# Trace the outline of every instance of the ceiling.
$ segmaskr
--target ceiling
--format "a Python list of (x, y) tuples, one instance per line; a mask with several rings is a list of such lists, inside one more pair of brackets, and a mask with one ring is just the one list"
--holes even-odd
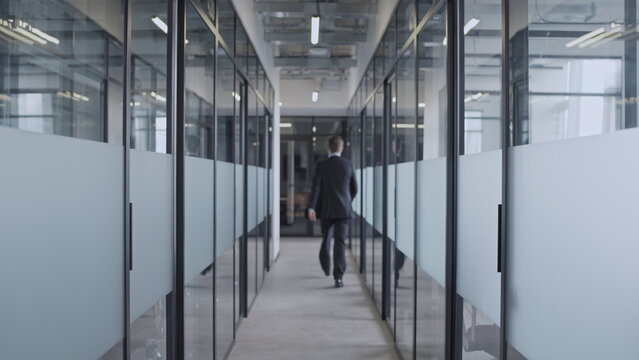
[[(255, 9), (262, 18), (264, 30), (264, 40), (274, 47), (274, 65), (281, 68), (280, 75), (282, 79), (312, 79), (320, 83), (326, 80), (345, 80), (348, 76), (349, 70), (357, 65), (357, 44), (366, 41), (370, 18), (376, 15), (376, 0), (254, 0)], [(314, 46), (310, 42), (311, 17), (319, 13), (321, 18), (319, 43)]]

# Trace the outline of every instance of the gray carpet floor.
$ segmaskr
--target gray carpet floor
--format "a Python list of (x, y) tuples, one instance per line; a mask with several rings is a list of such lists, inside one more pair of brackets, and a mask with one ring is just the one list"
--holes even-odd
[(380, 319), (369, 296), (361, 282), (351, 257), (347, 254), (348, 268), (344, 278), (344, 288), (335, 289), (332, 277), (325, 277), (319, 266), (318, 255), (320, 240), (316, 238), (283, 238), (281, 242), (281, 253), (278, 261), (271, 270), (257, 299), (239, 330), (235, 347), (230, 356), (230, 360), (274, 360), (299, 359), (308, 360), (345, 359), (349, 360), (364, 359), (397, 359), (392, 344), (392, 338), (387, 326)]

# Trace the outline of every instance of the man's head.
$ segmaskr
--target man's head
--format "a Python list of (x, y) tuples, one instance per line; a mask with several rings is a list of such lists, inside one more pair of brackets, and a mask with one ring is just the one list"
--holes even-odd
[(328, 139), (328, 150), (330, 154), (339, 153), (340, 155), (343, 151), (344, 145), (343, 139), (339, 136), (333, 136)]

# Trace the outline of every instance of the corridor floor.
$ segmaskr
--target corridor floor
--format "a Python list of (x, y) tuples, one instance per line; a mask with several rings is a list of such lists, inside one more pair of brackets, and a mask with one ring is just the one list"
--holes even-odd
[(248, 318), (244, 319), (237, 336), (237, 341), (229, 360), (280, 360), (293, 359), (297, 360), (332, 359), (340, 360), (373, 359), (397, 359), (393, 348), (391, 335), (377, 313), (371, 300), (360, 280), (351, 257), (347, 254), (348, 268), (344, 278), (344, 288), (335, 289), (332, 277), (325, 277), (321, 270), (318, 260), (320, 240), (315, 238), (282, 238), (280, 258), (271, 270)]

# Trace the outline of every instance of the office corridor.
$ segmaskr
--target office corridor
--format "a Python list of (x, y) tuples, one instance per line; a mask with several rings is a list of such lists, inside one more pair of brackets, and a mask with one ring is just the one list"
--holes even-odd
[(282, 238), (280, 258), (269, 274), (269, 278), (238, 332), (236, 343), (229, 360), (312, 359), (396, 359), (391, 336), (386, 326), (380, 319), (371, 300), (357, 274), (355, 265), (348, 254), (348, 270), (344, 277), (345, 286), (340, 289), (334, 288), (332, 277), (325, 277), (320, 268), (317, 257), (320, 240), (315, 238)]

